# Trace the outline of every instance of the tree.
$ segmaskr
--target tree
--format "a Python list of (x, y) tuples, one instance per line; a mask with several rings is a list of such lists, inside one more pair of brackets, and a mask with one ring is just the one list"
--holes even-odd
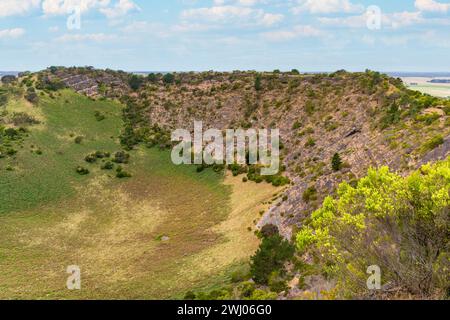
[(136, 75), (132, 75), (129, 80), (129, 84), (131, 88), (135, 91), (137, 91), (141, 86), (143, 82), (143, 78), (140, 76)]
[(279, 234), (275, 234), (268, 237), (264, 237), (260, 246), (257, 252), (251, 259), (251, 274), (254, 281), (259, 284), (268, 284), (270, 276), (274, 271), (279, 271), (284, 272), (284, 264), (294, 256), (295, 248), (290, 243), (282, 238)]
[(254, 86), (256, 91), (260, 91), (262, 89), (261, 82), (261, 75), (259, 74), (257, 74), (255, 78), (255, 81)]
[(163, 76), (163, 82), (166, 84), (170, 84), (174, 83), (175, 79), (175, 77), (172, 73), (168, 73)]
[(291, 74), (295, 75), (299, 75), (301, 73), (296, 69), (292, 69), (291, 72)]
[(335, 171), (340, 171), (342, 167), (342, 161), (340, 156), (339, 153), (335, 153), (332, 159), (332, 169)]
[(157, 82), (158, 78), (156, 74), (154, 73), (149, 73), (147, 79), (148, 77), (148, 82), (149, 80), (152, 84), (153, 83)]
[(388, 167), (369, 170), (367, 176), (361, 179), (355, 188), (345, 182), (339, 186), (336, 198), (328, 197), (324, 200), (322, 207), (312, 214), (310, 222), (304, 225), (297, 235), (297, 247), (302, 252), (307, 251), (315, 257), (322, 267), (323, 272), (337, 281), (336, 292), (338, 297), (364, 297), (369, 294), (366, 284), (368, 266), (378, 265), (383, 273), (383, 284), (387, 284), (420, 297), (445, 297), (448, 293), (450, 278), (449, 268), (450, 246), (449, 234), (450, 222), (449, 210), (450, 196), (450, 156), (444, 161), (426, 165), (408, 177), (403, 177), (389, 171)]

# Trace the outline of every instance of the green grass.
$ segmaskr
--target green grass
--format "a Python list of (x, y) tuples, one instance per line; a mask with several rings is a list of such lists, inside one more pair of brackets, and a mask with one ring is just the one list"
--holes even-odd
[[(236, 199), (235, 185), (224, 184), (224, 177), (208, 170), (200, 174), (191, 166), (174, 166), (170, 160), (170, 153), (142, 147), (132, 152), (130, 162), (122, 167), (134, 177), (127, 179), (117, 179), (114, 171), (100, 170), (101, 162), (89, 164), (83, 160), (86, 155), (99, 150), (113, 153), (122, 149), (118, 141), (122, 124), (120, 104), (109, 101), (93, 101), (67, 90), (53, 99), (42, 98), (37, 109), (20, 102), (10, 103), (6, 108), (39, 114), (42, 124), (30, 128), (30, 133), (14, 158), (0, 158), (0, 298), (7, 299), (132, 299), (181, 298), (187, 290), (213, 288), (227, 280), (231, 271), (244, 263), (256, 248), (257, 242), (247, 229), (260, 210), (258, 204), (273, 194), (271, 187), (253, 186), (243, 201)], [(82, 291), (70, 291), (66, 289), (66, 268), (70, 265), (80, 265), (82, 272)], [(81, 176), (74, 171), (79, 164), (91, 170), (89, 175)], [(97, 122), (95, 111), (100, 111), (106, 118)], [(75, 136), (84, 136), (82, 144), (74, 143)], [(14, 166), (14, 171), (4, 170), (7, 165)], [(169, 237), (169, 241), (160, 241), (162, 235)], [(43, 150), (41, 155), (36, 154), (35, 149)]]

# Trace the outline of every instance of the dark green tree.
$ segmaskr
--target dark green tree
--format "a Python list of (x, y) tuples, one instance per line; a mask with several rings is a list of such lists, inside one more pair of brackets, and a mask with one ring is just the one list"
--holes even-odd
[(163, 76), (163, 82), (166, 84), (170, 84), (174, 83), (175, 79), (175, 77), (172, 73), (168, 73)]
[(275, 271), (282, 273), (285, 271), (284, 266), (287, 261), (293, 258), (295, 250), (294, 246), (284, 239), (278, 234), (262, 238), (262, 242), (257, 252), (251, 259), (251, 269), (250, 269), (253, 280), (257, 283), (267, 285), (271, 274)]
[(334, 171), (338, 171), (341, 170), (342, 166), (342, 161), (340, 156), (339, 153), (335, 153), (332, 159), (332, 168)]
[(140, 76), (136, 75), (132, 75), (129, 80), (129, 84), (131, 88), (135, 91), (137, 91), (141, 86), (143, 82), (143, 78)]
[(254, 86), (256, 91), (260, 91), (262, 89), (261, 80), (261, 75), (259, 74), (257, 74), (255, 78), (255, 81)]

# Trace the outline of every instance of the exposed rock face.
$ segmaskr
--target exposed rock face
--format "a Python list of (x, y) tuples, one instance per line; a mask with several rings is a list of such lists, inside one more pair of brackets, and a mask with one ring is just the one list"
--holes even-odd
[(118, 97), (129, 93), (130, 89), (123, 76), (121, 78), (117, 72), (98, 70), (87, 70), (83, 68), (60, 68), (50, 76), (56, 77), (64, 83), (68, 87), (79, 93), (92, 97), (104, 96), (109, 97)]

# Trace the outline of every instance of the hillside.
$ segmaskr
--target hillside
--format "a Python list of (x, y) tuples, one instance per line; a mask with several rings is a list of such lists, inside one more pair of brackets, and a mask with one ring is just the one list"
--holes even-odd
[[(57, 275), (64, 261), (77, 259), (90, 268), (100, 264), (100, 270), (88, 270), (88, 276), (95, 284), (82, 298), (103, 297), (179, 297), (189, 290), (203, 287), (207, 290), (229, 278), (231, 270), (238, 268), (255, 252), (259, 241), (253, 234), (256, 226), (275, 225), (284, 238), (291, 241), (327, 195), (333, 195), (341, 181), (355, 186), (371, 167), (387, 166), (404, 177), (426, 163), (445, 159), (450, 153), (450, 101), (436, 98), (406, 89), (401, 81), (375, 72), (319, 74), (235, 72), (231, 73), (206, 72), (202, 73), (159, 74), (142, 77), (109, 70), (53, 67), (35, 74), (22, 74), (18, 82), (0, 87), (2, 134), (0, 149), (0, 183), (7, 187), (0, 190), (1, 256), (8, 258), (2, 261), (4, 297), (35, 297), (46, 291), (52, 297), (66, 297), (62, 290), (64, 271)], [(243, 182), (249, 168), (243, 168), (237, 177), (225, 179), (214, 171), (174, 166), (169, 163), (167, 152), (148, 147), (170, 148), (169, 132), (177, 128), (192, 129), (194, 120), (202, 120), (205, 128), (281, 128), (283, 173), (291, 182), (282, 189), (265, 183)], [(23, 273), (35, 263), (43, 266), (33, 270), (35, 277), (46, 269), (47, 285), (36, 288)], [(186, 277), (186, 284), (177, 283), (174, 288), (162, 289), (175, 275)], [(101, 283), (110, 285), (106, 291), (97, 288)], [(125, 155), (130, 154), (130, 161), (117, 161)], [(46, 252), (51, 252), (51, 258), (44, 264)], [(79, 248), (74, 252), (69, 251), (74, 242)], [(108, 170), (105, 163), (112, 165), (117, 172)], [(164, 252), (162, 260), (153, 260)], [(249, 245), (236, 251), (242, 243)]]

